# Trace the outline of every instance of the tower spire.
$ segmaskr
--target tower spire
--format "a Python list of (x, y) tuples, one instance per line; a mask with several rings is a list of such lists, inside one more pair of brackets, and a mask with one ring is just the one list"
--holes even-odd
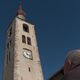
[(19, 18), (24, 19), (25, 19), (26, 14), (22, 8), (22, 5), (20, 4), (17, 11), (17, 14), (16, 14)]

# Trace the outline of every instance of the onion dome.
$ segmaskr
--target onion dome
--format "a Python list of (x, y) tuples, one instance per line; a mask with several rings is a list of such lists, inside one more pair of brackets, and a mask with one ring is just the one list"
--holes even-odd
[(68, 73), (68, 72), (74, 68), (76, 68), (76, 66), (80, 64), (80, 50), (74, 50), (69, 52), (67, 57), (65, 61), (64, 68), (64, 74)]

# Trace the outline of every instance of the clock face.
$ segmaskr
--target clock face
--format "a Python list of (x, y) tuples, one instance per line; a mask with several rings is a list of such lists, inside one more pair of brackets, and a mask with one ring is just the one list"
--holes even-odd
[(32, 59), (32, 51), (26, 49), (26, 50), (23, 51), (23, 55), (25, 58)]

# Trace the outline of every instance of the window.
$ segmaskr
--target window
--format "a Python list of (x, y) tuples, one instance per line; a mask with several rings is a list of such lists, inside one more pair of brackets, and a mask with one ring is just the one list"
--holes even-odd
[(21, 80), (23, 80), (23, 77), (21, 77)]
[(6, 59), (8, 65), (8, 54), (7, 56), (7, 61)]
[(12, 41), (10, 40), (7, 44), (7, 48), (9, 49), (11, 47)]
[(10, 51), (9, 53), (9, 62), (10, 60)]
[(11, 57), (10, 50), (6, 56), (6, 62), (8, 65), (11, 60)]
[(27, 37), (27, 44), (30, 45), (31, 45), (31, 38), (29, 37)]
[(12, 34), (12, 26), (9, 31), (9, 38)]
[(29, 73), (31, 71), (29, 66)]
[(29, 33), (29, 29), (27, 24), (23, 24), (23, 29), (24, 31)]
[(9, 50), (9, 43), (7, 43), (7, 47)]
[(12, 41), (10, 39), (9, 45), (11, 46)]
[(22, 42), (25, 43), (26, 43), (26, 38), (23, 34), (22, 36)]

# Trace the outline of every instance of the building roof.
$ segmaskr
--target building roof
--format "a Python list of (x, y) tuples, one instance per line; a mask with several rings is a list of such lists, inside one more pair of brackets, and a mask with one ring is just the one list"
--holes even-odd
[(49, 80), (60, 80), (64, 77), (64, 73), (63, 66), (62, 68), (55, 73), (55, 74), (51, 76)]

